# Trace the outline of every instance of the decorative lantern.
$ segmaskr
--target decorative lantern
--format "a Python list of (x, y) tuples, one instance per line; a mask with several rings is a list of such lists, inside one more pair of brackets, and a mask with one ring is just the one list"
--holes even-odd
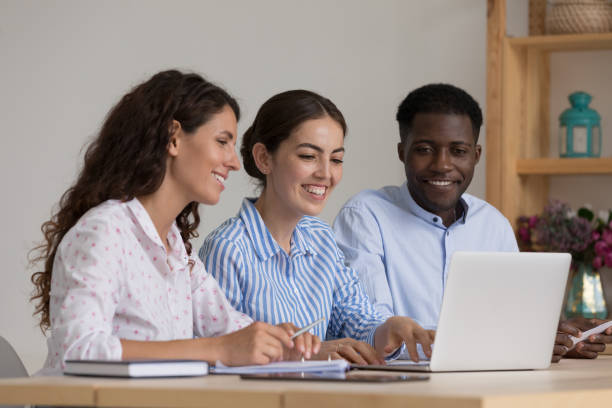
[(572, 107), (566, 110), (559, 116), (560, 124), (560, 140), (559, 151), (561, 157), (599, 157), (601, 153), (601, 136), (600, 115), (594, 110), (588, 107), (592, 97), (588, 94), (584, 92), (574, 92), (568, 96)]

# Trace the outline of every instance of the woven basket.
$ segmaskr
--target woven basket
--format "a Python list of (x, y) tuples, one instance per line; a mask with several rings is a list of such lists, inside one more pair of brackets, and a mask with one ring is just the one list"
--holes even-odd
[(612, 31), (612, 6), (608, 0), (555, 0), (547, 16), (547, 33), (552, 34), (591, 33), (608, 32)]

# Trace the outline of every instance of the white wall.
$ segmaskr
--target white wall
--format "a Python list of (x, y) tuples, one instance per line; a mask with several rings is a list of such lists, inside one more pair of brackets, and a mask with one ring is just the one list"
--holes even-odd
[[(27, 251), (42, 238), (39, 227), (75, 177), (85, 145), (96, 132), (109, 108), (131, 87), (160, 70), (175, 67), (197, 71), (225, 87), (238, 98), (245, 113), (238, 129), (244, 131), (262, 102), (276, 92), (294, 88), (313, 89), (334, 100), (347, 118), (349, 129), (344, 180), (334, 194), (322, 216), (330, 222), (344, 201), (361, 189), (403, 182), (403, 170), (395, 154), (398, 137), (394, 116), (397, 105), (409, 90), (429, 82), (444, 81), (463, 87), (484, 105), (485, 83), (486, 0), (373, 1), (338, 0), (178, 1), (54, 1), (0, 0), (0, 120), (3, 144), (0, 176), (3, 193), (0, 208), (3, 232), (0, 236), (3, 264), (0, 292), (0, 331), (16, 348), (31, 373), (40, 367), (47, 352), (43, 337), (37, 328), (28, 299), (31, 287), (26, 259)], [(231, 175), (220, 205), (203, 210), (202, 236), (237, 211), (242, 197), (252, 192), (252, 186), (243, 172)], [(484, 163), (480, 164), (470, 192), (484, 197)]]

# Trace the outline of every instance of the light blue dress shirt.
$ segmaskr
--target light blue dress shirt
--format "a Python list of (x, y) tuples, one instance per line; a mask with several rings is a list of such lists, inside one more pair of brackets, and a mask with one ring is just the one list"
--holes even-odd
[(345, 256), (348, 264), (357, 271), (367, 293), (377, 310), (384, 316), (399, 315), (411, 317), (427, 329), (436, 329), (451, 256), (456, 251), (519, 251), (513, 230), (507, 219), (496, 209), (484, 201), (466, 193), (462, 195), (461, 202), (464, 209), (463, 216), (447, 228), (438, 216), (423, 209), (414, 201), (405, 183), (400, 186), (388, 186), (376, 191), (366, 190), (351, 198), (340, 211), (333, 226), (338, 244)]
[(245, 199), (237, 216), (228, 220), (207, 236), (199, 252), (208, 272), (216, 278), (231, 304), (238, 310), (257, 320), (273, 324), (291, 322), (301, 328), (323, 317), (325, 321), (311, 331), (323, 340), (348, 337), (367, 342), (372, 345), (375, 329), (385, 321), (375, 310), (364, 291), (354, 270), (346, 266), (343, 255), (336, 244), (333, 233), (329, 225), (314, 217), (305, 216), (298, 223), (293, 233), (289, 256), (276, 242), (250, 199)]

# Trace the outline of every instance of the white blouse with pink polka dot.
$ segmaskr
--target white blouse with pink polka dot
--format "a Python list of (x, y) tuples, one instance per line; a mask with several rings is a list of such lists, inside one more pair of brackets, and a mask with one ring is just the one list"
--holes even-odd
[(188, 256), (176, 223), (172, 225), (167, 238), (171, 252), (167, 252), (147, 212), (136, 198), (128, 202), (109, 200), (90, 210), (66, 234), (59, 245), (53, 267), (50, 298), (51, 335), (48, 341), (48, 356), (41, 374), (60, 374), (65, 359), (95, 359), (120, 360), (122, 355), (120, 339), (157, 341), (217, 336), (248, 326), (252, 321), (249, 317), (235, 310), (229, 303), (214, 278), (210, 276), (197, 256)]

